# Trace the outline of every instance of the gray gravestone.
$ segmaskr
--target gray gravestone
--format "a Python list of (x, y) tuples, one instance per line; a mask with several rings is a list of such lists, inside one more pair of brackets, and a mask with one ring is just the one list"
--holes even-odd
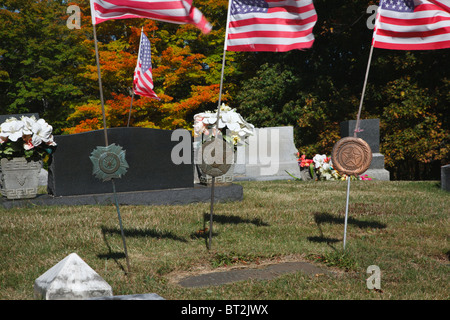
[(54, 266), (35, 280), (34, 289), (34, 294), (37, 299), (50, 300), (81, 300), (96, 297), (112, 296), (112, 287), (107, 283), (75, 253), (72, 253)]
[(450, 164), (441, 167), (441, 189), (443, 190), (450, 191)]
[[(372, 153), (372, 161), (369, 169), (362, 175), (366, 174), (378, 180), (390, 180), (390, 176), (389, 172), (384, 167), (384, 155), (380, 153), (380, 119), (365, 119), (360, 121), (360, 128), (362, 131), (357, 133), (357, 137), (362, 139), (368, 143), (371, 149)], [(341, 122), (340, 127), (341, 138), (353, 136), (356, 125), (356, 120), (350, 120), (348, 121)]]
[[(112, 128), (107, 130), (108, 134), (108, 143), (121, 146), (126, 153), (125, 158), (129, 166), (126, 173), (119, 179), (115, 179), (116, 192), (121, 192), (168, 189), (193, 188), (192, 135), (186, 130), (189, 141), (183, 144), (190, 147), (184, 152), (188, 152), (186, 163), (175, 164), (172, 158), (172, 150), (183, 141), (172, 141), (172, 130), (165, 130), (145, 128)], [(93, 174), (93, 164), (90, 159), (91, 152), (98, 146), (105, 146), (104, 135), (104, 129), (78, 134), (54, 136), (58, 147), (51, 158), (48, 175), (48, 193), (54, 196), (63, 196), (112, 193), (111, 183), (105, 182), (96, 178)]]
[(288, 180), (293, 178), (287, 172), (297, 177), (301, 176), (297, 158), (298, 151), (294, 143), (293, 126), (283, 126), (277, 127), (255, 128), (254, 135), (247, 138), (245, 143), (237, 148), (237, 157), (235, 169), (235, 180), (255, 180), (259, 181), (268, 180)]

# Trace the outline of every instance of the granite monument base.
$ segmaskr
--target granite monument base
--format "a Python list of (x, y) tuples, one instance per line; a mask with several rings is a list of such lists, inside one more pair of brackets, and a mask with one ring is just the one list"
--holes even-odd
[[(206, 203), (211, 201), (211, 187), (203, 185), (195, 185), (191, 188), (184, 188), (170, 189), (124, 192), (117, 192), (116, 194), (119, 205), (181, 205), (202, 202)], [(31, 199), (13, 200), (9, 200), (5, 198), (0, 198), (0, 206), (7, 209), (17, 207), (31, 207), (39, 205), (45, 206), (62, 205), (72, 206), (79, 205), (108, 205), (115, 204), (114, 193), (104, 193), (102, 194), (91, 194), (68, 196), (54, 196), (46, 194), (40, 194), (35, 198)], [(235, 184), (230, 184), (226, 185), (215, 185), (214, 196), (215, 202), (241, 201), (243, 198), (243, 186)]]

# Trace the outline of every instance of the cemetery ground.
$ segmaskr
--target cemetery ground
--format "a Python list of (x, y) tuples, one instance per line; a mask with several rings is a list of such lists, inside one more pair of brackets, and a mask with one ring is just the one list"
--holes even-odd
[[(346, 250), (343, 250), (344, 216), (347, 182), (343, 181), (285, 181), (239, 182), (244, 188), (244, 200), (236, 202), (217, 203), (214, 208), (212, 248), (208, 250), (206, 229), (209, 224), (209, 202), (176, 206), (120, 206), (132, 273), (126, 274), (127, 267), (115, 206), (37, 206), (26, 208), (0, 209), (0, 300), (33, 300), (33, 281), (72, 252), (76, 253), (112, 287), (114, 295), (155, 293), (168, 300), (232, 300), (241, 299), (292, 300), (377, 299), (398, 300), (409, 299), (432, 300), (446, 300), (450, 297), (449, 278), (450, 256), (449, 235), (450, 193), (441, 190), (438, 181), (352, 181), (351, 188)], [(269, 280), (252, 279), (233, 283), (196, 288), (182, 287), (177, 282), (184, 277), (215, 271), (260, 268), (266, 265), (286, 261), (305, 261), (332, 273), (307, 274), (301, 271), (281, 275)], [(377, 265), (381, 271), (381, 289), (367, 289), (367, 267)]]

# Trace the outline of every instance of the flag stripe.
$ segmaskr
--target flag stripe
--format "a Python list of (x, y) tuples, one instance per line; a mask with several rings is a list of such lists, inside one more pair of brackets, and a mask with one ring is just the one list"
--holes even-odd
[(199, 28), (204, 33), (208, 33), (212, 28), (210, 24), (199, 10), (192, 5), (192, 0), (169, 0), (163, 1), (145, 0), (90, 0), (92, 20), (92, 24), (98, 24), (105, 21), (113, 19), (146, 18), (167, 22), (179, 24), (192, 24)]
[(265, 30), (257, 31), (242, 32), (235, 34), (229, 34), (228, 40), (229, 39), (239, 39), (251, 37), (260, 38), (266, 37), (269, 38), (302, 38), (306, 37), (310, 35), (312, 31), (312, 28), (307, 30), (302, 30), (293, 32), (289, 31), (269, 31)]
[(418, 0), (414, 1), (406, 0), (381, 0), (373, 36), (373, 46), (379, 48), (398, 50), (431, 50), (449, 48), (450, 34), (450, 12), (448, 11), (450, 0)]
[(295, 49), (303, 49), (310, 48), (314, 41), (314, 37), (312, 33), (314, 25), (317, 21), (317, 15), (312, 0), (284, 0), (280, 1), (248, 0), (230, 0), (232, 8), (229, 21), (227, 39), (226, 50), (231, 51), (287, 51)]
[(249, 45), (249, 44), (240, 45), (236, 44), (233, 51), (263, 51), (280, 52), (284, 52), (296, 49), (305, 49), (310, 48), (313, 44), (313, 40), (306, 42), (290, 44), (286, 45), (287, 44), (274, 44), (276, 45), (264, 43), (254, 44)]
[(259, 25), (268, 25), (265, 27), (273, 29), (273, 27), (278, 25), (281, 26), (304, 26), (310, 24), (316, 25), (315, 24), (317, 20), (317, 16), (312, 16), (308, 18), (300, 20), (287, 19), (277, 18), (253, 18), (242, 20), (230, 21), (230, 28), (236, 28), (249, 25), (257, 27)]

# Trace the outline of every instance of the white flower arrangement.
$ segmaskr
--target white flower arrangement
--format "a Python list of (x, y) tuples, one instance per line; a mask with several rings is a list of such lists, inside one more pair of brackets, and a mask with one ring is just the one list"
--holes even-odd
[(23, 116), (19, 119), (12, 117), (8, 119), (0, 125), (0, 158), (6, 158), (10, 159), (14, 157), (24, 157), (28, 160), (38, 160), (42, 159), (44, 155), (52, 152), (56, 146), (56, 143), (54, 142), (52, 132), (53, 128), (43, 119), (36, 120), (34, 116), (29, 117)]
[(313, 160), (316, 172), (320, 180), (345, 180), (345, 177), (342, 177), (338, 172), (338, 171), (333, 168), (331, 158), (326, 156), (325, 154), (320, 155), (316, 154), (313, 158)]
[(194, 115), (194, 135), (199, 136), (203, 134), (216, 136), (221, 134), (223, 129), (229, 131), (227, 135), (223, 137), (234, 145), (237, 145), (247, 136), (254, 134), (254, 126), (243, 119), (243, 117), (233, 109), (223, 103), (220, 108), (219, 120), (217, 124), (218, 132), (214, 131), (217, 120), (217, 110), (213, 112), (209, 111), (204, 112)]

